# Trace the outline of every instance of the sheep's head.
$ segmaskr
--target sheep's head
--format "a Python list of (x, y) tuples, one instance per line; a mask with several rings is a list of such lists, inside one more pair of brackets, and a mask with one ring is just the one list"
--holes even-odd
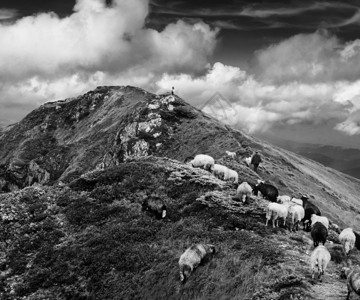
[(216, 253), (216, 249), (214, 245), (210, 244), (207, 244), (207, 253), (210, 254), (214, 254)]
[(184, 265), (183, 270), (183, 274), (180, 274), (180, 281), (184, 283), (185, 283), (186, 279), (190, 276), (191, 272), (191, 267), (187, 265)]
[(265, 183), (265, 181), (258, 179), (257, 182), (256, 186), (260, 186), (260, 185)]
[(166, 207), (165, 203), (164, 206), (163, 204), (161, 210), (162, 208), (162, 214), (161, 218), (165, 218), (166, 216), (167, 211)]

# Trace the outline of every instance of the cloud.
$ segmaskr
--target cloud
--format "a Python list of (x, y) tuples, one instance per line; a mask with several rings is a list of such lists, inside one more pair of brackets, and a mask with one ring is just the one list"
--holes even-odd
[(0, 8), (0, 21), (4, 21), (13, 19), (18, 16), (18, 11), (14, 9), (10, 9)]
[[(260, 81), (254, 76), (236, 67), (224, 65), (218, 62), (213, 65), (203, 77), (196, 77), (185, 74), (179, 75), (165, 75), (156, 83), (160, 91), (170, 86), (175, 86), (176, 93), (192, 104), (200, 108), (204, 107), (206, 112), (224, 110), (215, 115), (223, 122), (246, 130), (251, 133), (258, 132), (263, 132), (275, 126), (280, 126), (284, 127), (296, 124), (307, 124), (320, 125), (331, 121), (340, 124), (348, 118), (360, 104), (360, 87), (360, 81), (355, 83), (344, 81), (329, 83), (305, 83), (296, 81), (277, 84)], [(216, 102), (207, 103), (210, 98), (218, 92), (228, 101), (228, 105), (220, 105)], [(336, 128), (345, 131), (339, 124)], [(352, 134), (359, 132), (352, 130)]]
[(296, 81), (307, 82), (328, 82), (342, 80), (353, 81), (360, 77), (360, 40), (351, 41), (344, 44), (335, 36), (330, 34), (326, 31), (316, 31), (315, 33), (309, 34), (298, 34), (277, 44), (272, 45), (257, 52), (256, 57), (257, 64), (254, 70), (257, 76), (263, 80), (275, 83), (280, 83)]
[(340, 123), (335, 126), (335, 129), (344, 133), (351, 136), (354, 135), (359, 135), (360, 133), (360, 110), (357, 110), (357, 111), (350, 115), (345, 121)]
[[(41, 102), (73, 96), (99, 85), (132, 83), (144, 87), (150, 86), (152, 79), (166, 71), (170, 74), (182, 73), (195, 74), (204, 73), (209, 59), (217, 43), (218, 31), (201, 22), (190, 24), (180, 20), (175, 23), (168, 24), (162, 31), (146, 28), (145, 24), (148, 13), (148, 0), (114, 0), (111, 6), (107, 6), (104, 0), (77, 0), (71, 15), (62, 19), (53, 13), (43, 13), (18, 19), (14, 24), (0, 24), (0, 102), (3, 106), (7, 103), (19, 103), (18, 96), (28, 99), (25, 107), (32, 107)], [(4, 109), (0, 113), (0, 119), (8, 115)]]

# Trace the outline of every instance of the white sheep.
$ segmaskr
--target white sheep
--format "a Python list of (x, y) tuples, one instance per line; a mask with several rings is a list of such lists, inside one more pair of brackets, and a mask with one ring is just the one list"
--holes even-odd
[(315, 248), (311, 254), (310, 260), (311, 262), (312, 275), (312, 279), (314, 279), (314, 277), (316, 270), (316, 266), (318, 269), (318, 278), (319, 280), (322, 274), (323, 276), (325, 272), (328, 264), (331, 259), (331, 256), (329, 252), (325, 246), (321, 245), (320, 245)]
[(237, 198), (241, 200), (244, 203), (249, 199), (252, 193), (252, 189), (250, 185), (246, 182), (242, 182), (238, 187), (236, 193)]
[(303, 201), (300, 199), (296, 199), (298, 198), (291, 197), (287, 195), (282, 195), (277, 197), (277, 202), (282, 204), (293, 205), (303, 205)]
[(289, 203), (291, 199), (291, 197), (287, 195), (282, 195), (277, 197), (277, 202), (282, 204)]
[(270, 202), (268, 206), (266, 212), (266, 222), (265, 226), (267, 226), (270, 219), (271, 221), (272, 219), (273, 227), (274, 229), (276, 225), (278, 228), (278, 220), (279, 218), (283, 218), (284, 219), (283, 223), (285, 226), (286, 219), (288, 212), (288, 207), (285, 205), (273, 202)]
[(295, 204), (303, 206), (303, 200), (296, 198), (292, 197), (294, 198), (291, 198), (290, 202), (295, 203)]
[(233, 182), (237, 184), (238, 182), (238, 174), (235, 170), (229, 169), (228, 168), (228, 172), (226, 178), (225, 176), (225, 180), (228, 180)]
[(225, 180), (226, 177), (228, 177), (228, 168), (225, 166), (218, 164), (214, 164), (214, 166), (213, 171), (214, 175), (223, 180)]
[(225, 151), (227, 155), (228, 156), (234, 159), (236, 156), (236, 152)]
[(342, 230), (339, 236), (339, 239), (341, 243), (343, 246), (345, 254), (348, 254), (350, 250), (352, 250), (354, 247), (356, 238), (352, 228), (347, 228), (343, 230)]
[(194, 159), (190, 162), (193, 167), (199, 167), (209, 171), (212, 172), (214, 167), (215, 162), (213, 158), (211, 156), (202, 154), (197, 154)]
[(295, 226), (297, 231), (299, 227), (299, 224), (304, 217), (305, 215), (305, 211), (303, 207), (299, 205), (295, 204), (296, 205), (289, 205), (288, 212), (292, 227), (289, 229), (295, 231)]
[(312, 227), (316, 222), (319, 222), (323, 224), (326, 228), (327, 230), (329, 227), (329, 221), (327, 217), (323, 216), (319, 216), (315, 214), (312, 214), (311, 217), (311, 223)]
[(179, 260), (180, 274), (180, 280), (183, 282), (189, 277), (192, 272), (201, 262), (204, 258), (210, 254), (214, 254), (215, 252), (215, 246), (210, 244), (197, 244), (190, 247), (181, 255)]
[(244, 161), (247, 166), (250, 167), (251, 162), (252, 158), (252, 156), (244, 158)]

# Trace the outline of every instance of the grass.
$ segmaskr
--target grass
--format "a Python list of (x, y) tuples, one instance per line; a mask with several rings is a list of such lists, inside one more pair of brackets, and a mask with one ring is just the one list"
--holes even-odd
[[(6, 233), (11, 246), (6, 249), (6, 260), (8, 273), (5, 286), (0, 291), (0, 295), (13, 299), (20, 297), (40, 299), (46, 295), (54, 299), (237, 299), (250, 299), (255, 291), (266, 282), (271, 285), (275, 278), (294, 271), (278, 267), (284, 262), (284, 252), (272, 238), (264, 235), (263, 224), (250, 216), (231, 214), (222, 206), (211, 206), (195, 201), (201, 194), (214, 189), (213, 183), (206, 184), (188, 180), (182, 185), (168, 180), (170, 172), (151, 158), (147, 160), (125, 163), (115, 168), (93, 173), (73, 181), (70, 188), (44, 189), (28, 188), (18, 194), (17, 198), (9, 200), (8, 205), (19, 208), (23, 215)], [(211, 260), (197, 268), (185, 284), (180, 284), (178, 260), (185, 249), (195, 243), (211, 243), (216, 245), (217, 253)], [(169, 217), (164, 220), (157, 220), (140, 210), (143, 198), (156, 195), (162, 198), (167, 204)], [(254, 229), (253, 233), (240, 228)], [(5, 235), (4, 228), (0, 230)]]

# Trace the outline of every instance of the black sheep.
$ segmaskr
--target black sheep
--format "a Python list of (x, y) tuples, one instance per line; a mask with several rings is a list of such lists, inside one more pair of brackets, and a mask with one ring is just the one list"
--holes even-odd
[(151, 214), (155, 216), (157, 220), (164, 219), (166, 216), (166, 206), (163, 201), (159, 198), (155, 198), (150, 199), (145, 199), (142, 205), (142, 209), (143, 211), (147, 211)]
[(302, 221), (304, 225), (304, 230), (309, 231), (310, 231), (311, 225), (311, 215), (314, 214), (321, 216), (321, 213), (319, 208), (315, 205), (309, 201), (307, 196), (302, 196), (301, 199), (303, 201), (303, 205), (305, 213), (304, 217)]
[(263, 182), (259, 182), (258, 184), (254, 186), (253, 191), (254, 195), (258, 196), (258, 191), (260, 191), (262, 193), (263, 197), (267, 199), (272, 202), (277, 202), (277, 198), (279, 194), (277, 188), (274, 186), (270, 184), (267, 184)]
[(353, 230), (353, 231), (355, 235), (355, 246), (359, 251), (360, 249), (360, 237), (359, 233), (358, 233)]
[(314, 242), (314, 247), (316, 247), (319, 245), (319, 241), (320, 242), (324, 245), (326, 241), (328, 235), (328, 231), (326, 227), (321, 223), (320, 222), (316, 222), (312, 227), (311, 232), (311, 236)]

